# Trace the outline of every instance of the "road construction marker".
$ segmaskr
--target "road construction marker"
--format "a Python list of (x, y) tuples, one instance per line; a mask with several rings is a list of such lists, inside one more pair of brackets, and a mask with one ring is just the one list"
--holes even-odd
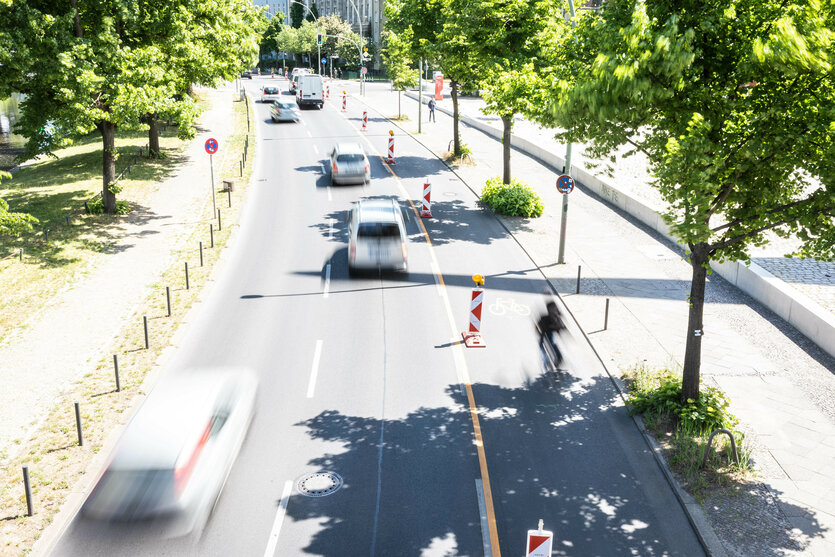
[(346, 91), (343, 90), (342, 108), (341, 110), (342, 112), (346, 112), (347, 100)]
[(431, 186), (430, 181), (426, 178), (424, 185), (423, 192), (423, 196), (422, 207), (420, 213), (420, 218), (432, 218), (431, 207)]
[(388, 142), (388, 154), (385, 162), (390, 165), (397, 163), (394, 159), (394, 133), (391, 129), (389, 132), (390, 136)]
[(484, 284), (484, 278), (480, 275), (473, 275), (473, 280), (476, 285), (472, 293), (471, 308), (469, 318), (469, 329), (461, 333), (466, 346), (470, 348), (477, 347), (487, 347), (480, 333), (483, 302), (483, 289), (479, 288)]
[(367, 131), (367, 111), (363, 111), (362, 126), (362, 130), (363, 132)]
[(526, 557), (550, 557), (552, 553), (553, 537), (553, 532), (543, 530), (543, 520), (540, 518), (537, 530), (528, 530), (527, 534), (526, 553)]

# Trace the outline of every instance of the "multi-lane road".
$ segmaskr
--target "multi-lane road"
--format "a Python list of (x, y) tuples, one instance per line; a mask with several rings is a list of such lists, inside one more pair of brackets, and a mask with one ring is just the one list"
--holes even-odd
[[(224, 267), (167, 373), (194, 366), (243, 365), (258, 373), (260, 388), (255, 418), (214, 513), (200, 536), (161, 541), (148, 532), (74, 519), (54, 548), (55, 555), (374, 556), (524, 554), (525, 535), (541, 518), (555, 534), (554, 553), (560, 555), (700, 555), (703, 551), (686, 517), (602, 367), (575, 326), (565, 373), (545, 372), (532, 321), (544, 307), (545, 279), (499, 221), (478, 206), (474, 195), (443, 163), (407, 135), (397, 135), (397, 165), (387, 167), (379, 153), (391, 126), (370, 107), (367, 133), (359, 131), (362, 107), (352, 102), (346, 114), (330, 103), (322, 110), (303, 110), (301, 123), (271, 123), (267, 105), (254, 104), (257, 137), (256, 171), (240, 229)], [(354, 201), (371, 197), (397, 198), (408, 215), (410, 273), (348, 277), (345, 217)], [(326, 163), (329, 150), (339, 141), (359, 141), (369, 152), (373, 177), (369, 186), (330, 186)], [(475, 273), (486, 276), (483, 327), (487, 348), (463, 348), (459, 332), (466, 328)], [(334, 473), (344, 483), (330, 495), (312, 498), (299, 492), (299, 478), (322, 470)], [(419, 222), (408, 200), (419, 201), (425, 176), (433, 181), (433, 219)], [(247, 86), (257, 99), (257, 80)]]

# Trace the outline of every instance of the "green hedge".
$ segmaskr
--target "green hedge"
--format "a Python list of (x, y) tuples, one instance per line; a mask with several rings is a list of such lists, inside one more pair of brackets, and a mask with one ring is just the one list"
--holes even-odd
[(535, 217), (541, 216), (544, 210), (544, 204), (538, 194), (525, 183), (512, 179), (510, 185), (503, 184), (500, 177), (496, 177), (488, 179), (481, 193), (481, 200), (495, 211), (506, 216)]

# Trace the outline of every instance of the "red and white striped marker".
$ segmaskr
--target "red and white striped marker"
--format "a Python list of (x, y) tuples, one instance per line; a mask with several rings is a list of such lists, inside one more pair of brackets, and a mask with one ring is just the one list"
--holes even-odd
[(343, 91), (342, 107), (341, 111), (344, 112), (346, 111), (347, 101), (346, 91)]
[(543, 530), (543, 522), (540, 518), (537, 530), (528, 530), (527, 535), (526, 551), (525, 553), (526, 557), (550, 557), (552, 552), (553, 536), (553, 532)]
[(329, 85), (327, 85), (325, 91), (325, 99), (329, 99)]
[(461, 332), (465, 345), (470, 348), (479, 347), (487, 347), (480, 333), (483, 302), (483, 289), (479, 287), (484, 285), (484, 278), (480, 275), (473, 275), (473, 280), (476, 285), (472, 293), (471, 308), (469, 316), (469, 327), (467, 331)]
[(391, 129), (389, 132), (390, 136), (388, 142), (388, 155), (384, 162), (390, 164), (395, 164), (396, 162), (394, 158), (394, 133)]
[(432, 218), (431, 209), (431, 185), (428, 179), (426, 179), (424, 185), (423, 192), (423, 196), (422, 207), (420, 213), (420, 218)]
[(367, 111), (363, 111), (362, 126), (362, 131), (367, 131)]

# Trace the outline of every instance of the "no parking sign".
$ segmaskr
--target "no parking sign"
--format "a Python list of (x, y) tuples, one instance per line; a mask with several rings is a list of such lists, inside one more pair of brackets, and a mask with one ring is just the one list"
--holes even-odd
[(208, 154), (212, 155), (217, 152), (219, 146), (217, 140), (213, 138), (209, 138), (205, 143), (205, 149)]

